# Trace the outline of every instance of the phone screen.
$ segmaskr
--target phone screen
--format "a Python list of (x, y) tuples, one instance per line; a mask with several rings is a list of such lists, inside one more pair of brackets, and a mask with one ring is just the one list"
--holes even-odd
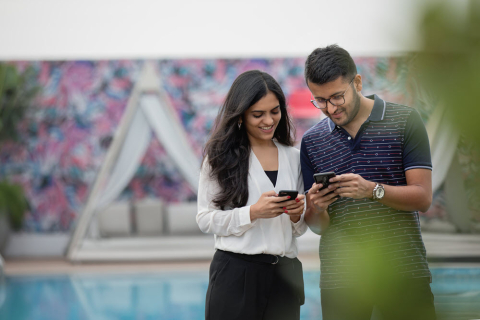
[(327, 188), (330, 183), (329, 180), (330, 179), (336, 176), (334, 172), (326, 172), (324, 173), (318, 173), (313, 175), (314, 179), (317, 184), (321, 184), (323, 185), (321, 189), (320, 190)]

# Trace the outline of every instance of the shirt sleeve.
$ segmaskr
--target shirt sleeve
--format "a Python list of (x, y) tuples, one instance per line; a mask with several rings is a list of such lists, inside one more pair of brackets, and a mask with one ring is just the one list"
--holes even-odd
[(405, 171), (412, 169), (420, 168), (432, 170), (432, 166), (429, 140), (425, 126), (419, 114), (416, 110), (413, 110), (407, 120), (404, 137), (403, 156), (403, 163)]
[(305, 193), (307, 193), (309, 189), (310, 189), (314, 182), (313, 176), (315, 172), (315, 170), (310, 160), (305, 142), (305, 138), (303, 138), (301, 143), (300, 156), (301, 169), (303, 178), (303, 182), (305, 191)]
[[(299, 221), (295, 223), (291, 221), (292, 227), (292, 233), (294, 237), (298, 237), (302, 235), (307, 231), (308, 227), (304, 219), (304, 216), (306, 208), (306, 200), (305, 202), (303, 212), (301, 216)], [(304, 192), (304, 185), (301, 167), (299, 163), (297, 175), (298, 176), (297, 187), (299, 194), (303, 194)], [(298, 153), (296, 155), (298, 158)]]
[(205, 159), (200, 175), (198, 191), (198, 207), (196, 219), (198, 225), (202, 232), (214, 234), (220, 236), (240, 236), (253, 226), (255, 225), (256, 221), (252, 222), (250, 219), (250, 206), (246, 206), (229, 210), (221, 210), (214, 205), (213, 201), (215, 195), (219, 193), (220, 188), (217, 182), (210, 178), (210, 169), (208, 165), (207, 159)]

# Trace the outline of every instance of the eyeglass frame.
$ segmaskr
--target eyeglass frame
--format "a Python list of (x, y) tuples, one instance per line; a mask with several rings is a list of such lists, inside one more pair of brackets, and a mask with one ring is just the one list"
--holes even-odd
[[(345, 95), (356, 76), (356, 74), (349, 83), (348, 86), (342, 94), (336, 95), (334, 96), (337, 97), (341, 96), (342, 97), (344, 101), (340, 104), (336, 104), (332, 103), (330, 99), (331, 99), (335, 97), (332, 97), (328, 99), (324, 99), (325, 103), (325, 107), (322, 108), (317, 106), (315, 103), (315, 102), (319, 103), (318, 102), (316, 99), (311, 99), (310, 101), (314, 106), (316, 108), (322, 110), (324, 110), (328, 108), (328, 101), (332, 106), (336, 106), (337, 107), (342, 105), (345, 104)], [(311, 97), (313, 98), (313, 96)]]

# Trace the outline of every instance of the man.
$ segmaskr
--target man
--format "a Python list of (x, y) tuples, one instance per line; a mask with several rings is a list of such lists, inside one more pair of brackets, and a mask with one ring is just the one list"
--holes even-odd
[[(413, 108), (384, 101), (376, 95), (362, 96), (362, 80), (349, 53), (337, 45), (315, 49), (307, 59), (305, 66), (305, 78), (312, 95), (312, 103), (328, 116), (306, 132), (302, 140), (301, 151), (301, 160), (305, 189), (311, 187), (307, 195), (307, 209), (305, 219), (312, 231), (322, 235), (320, 245), (321, 277), (320, 283), (323, 319), (371, 319), (373, 307), (386, 319), (436, 319), (430, 286), (431, 276), (426, 259), (426, 254), (420, 231), (418, 211), (427, 211), (432, 202), (431, 172), (432, 168), (428, 138), (424, 125), (418, 113)], [(322, 184), (314, 184), (313, 174), (332, 171), (337, 175), (331, 179), (328, 188), (322, 189)]]

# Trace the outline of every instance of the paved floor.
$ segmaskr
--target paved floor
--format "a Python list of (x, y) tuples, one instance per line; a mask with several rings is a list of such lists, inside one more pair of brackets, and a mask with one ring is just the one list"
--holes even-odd
[[(100, 263), (96, 262), (80, 263), (72, 263), (64, 259), (46, 259), (48, 260), (38, 259), (33, 260), (25, 259), (19, 260), (7, 260), (5, 266), (5, 275), (34, 275), (57, 274), (99, 273), (128, 273), (151, 272), (163, 272), (184, 270), (187, 271), (208, 271), (210, 260), (184, 261), (139, 262), (114, 262)], [(298, 257), (302, 262), (305, 270), (319, 270), (319, 262), (318, 255), (314, 254), (302, 254)]]
[[(48, 259), (6, 259), (4, 271), (6, 275), (63, 274), (88, 273), (127, 273), (150, 272), (166, 272), (174, 270), (207, 271), (213, 254), (213, 241), (211, 237), (203, 237), (204, 243), (200, 241), (195, 241), (199, 247), (192, 247), (192, 241), (183, 244), (177, 239), (169, 239), (180, 246), (175, 250), (176, 254), (166, 259), (147, 261), (142, 261), (134, 258), (129, 261), (120, 261), (100, 262), (93, 260), (86, 262), (77, 262), (73, 263), (64, 258)], [(436, 263), (430, 263), (431, 266), (480, 267), (480, 235), (437, 234), (422, 233), (426, 248), (428, 258)], [(320, 261), (317, 254), (319, 237), (313, 234), (308, 234), (298, 239), (300, 249), (299, 258), (302, 262), (305, 270), (319, 270)], [(119, 245), (118, 241), (114, 241), (115, 245), (109, 246), (103, 245), (96, 255), (102, 255), (114, 253), (119, 257), (124, 256), (127, 245)], [(145, 249), (145, 244), (132, 244), (131, 251), (138, 254), (141, 249)], [(165, 256), (166, 251), (159, 250), (159, 245), (153, 242), (159, 255)], [(203, 252), (196, 257), (193, 253)], [(147, 249), (144, 254), (152, 254)], [(174, 258), (180, 255), (184, 254), (182, 258)], [(437, 261), (450, 261), (449, 263)]]

